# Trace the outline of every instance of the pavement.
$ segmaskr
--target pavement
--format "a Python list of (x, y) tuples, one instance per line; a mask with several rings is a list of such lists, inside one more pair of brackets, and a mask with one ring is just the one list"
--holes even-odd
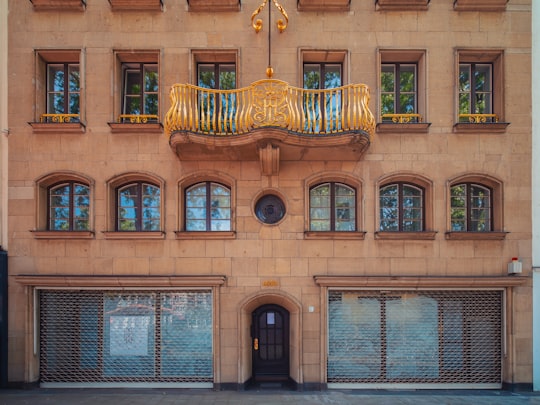
[(73, 389), (31, 388), (33, 389), (0, 389), (0, 405), (114, 405), (231, 405), (281, 405), (285, 404), (304, 405), (346, 405), (350, 404), (367, 405), (432, 405), (436, 404), (455, 405), (524, 405), (529, 404), (540, 405), (540, 392), (515, 392), (496, 390), (395, 390), (337, 390), (300, 392), (296, 391), (273, 390), (215, 391), (207, 389)]

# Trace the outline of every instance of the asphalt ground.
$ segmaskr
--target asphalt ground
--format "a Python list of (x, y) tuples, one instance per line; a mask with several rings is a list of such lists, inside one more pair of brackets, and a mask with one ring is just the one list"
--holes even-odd
[(0, 405), (70, 405), (74, 404), (87, 405), (169, 405), (173, 404), (208, 405), (250, 405), (254, 404), (261, 405), (303, 404), (316, 405), (346, 405), (350, 404), (369, 405), (430, 405), (434, 404), (457, 405), (511, 405), (540, 404), (540, 392), (514, 392), (495, 390), (436, 390), (412, 390), (408, 391), (378, 390), (336, 390), (303, 392), (276, 390), (220, 391), (200, 389), (51, 389), (32, 388), (34, 389), (0, 389)]

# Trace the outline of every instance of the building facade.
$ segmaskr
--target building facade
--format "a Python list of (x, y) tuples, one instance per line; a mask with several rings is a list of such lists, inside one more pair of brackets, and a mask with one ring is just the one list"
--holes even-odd
[(198, 0), (9, 0), (9, 349), (9, 380), (47, 386), (163, 386), (241, 389), (254, 385), (285, 384), (301, 389), (385, 387), (458, 388), (530, 387), (532, 383), (531, 78), (531, 0), (413, 0), (290, 0), (278, 1)]

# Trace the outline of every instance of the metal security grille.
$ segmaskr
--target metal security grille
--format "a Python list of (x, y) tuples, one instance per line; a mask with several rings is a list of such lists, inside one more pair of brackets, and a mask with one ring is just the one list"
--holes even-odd
[(404, 384), (501, 384), (502, 347), (502, 291), (340, 291), (330, 290), (328, 308), (328, 346), (327, 383)]
[(197, 383), (213, 381), (212, 342), (212, 291), (132, 291), (128, 292), (102, 291), (71, 291), (41, 290), (40, 295), (40, 369), (41, 381), (45, 383), (120, 383)]

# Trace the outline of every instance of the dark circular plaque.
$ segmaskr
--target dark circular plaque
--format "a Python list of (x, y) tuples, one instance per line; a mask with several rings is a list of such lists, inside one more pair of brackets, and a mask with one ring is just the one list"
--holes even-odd
[(284, 217), (285, 213), (285, 206), (282, 199), (275, 195), (269, 194), (261, 197), (257, 202), (255, 208), (255, 213), (258, 219), (262, 222), (268, 224), (274, 224), (280, 221)]

